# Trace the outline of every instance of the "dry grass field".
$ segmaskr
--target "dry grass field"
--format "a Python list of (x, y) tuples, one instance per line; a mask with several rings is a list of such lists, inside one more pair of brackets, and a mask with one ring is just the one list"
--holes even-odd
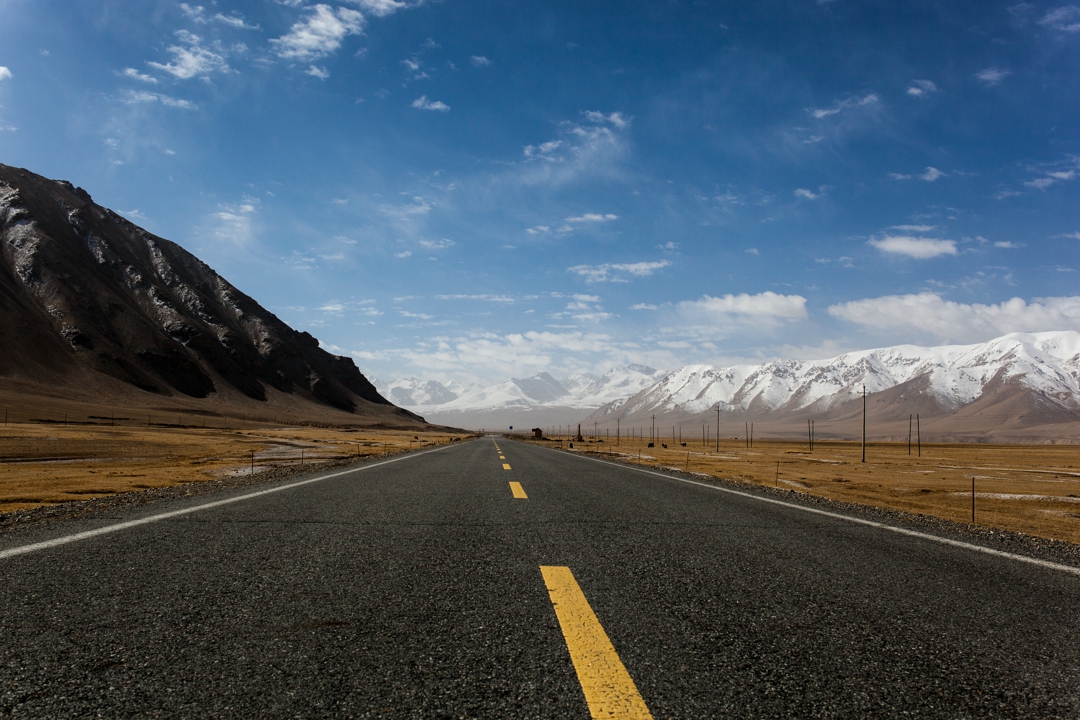
[(354, 428), (288, 427), (264, 426), (233, 430), (190, 426), (112, 426), (100, 419), (96, 425), (64, 425), (60, 423), (11, 423), (0, 427), (0, 512), (220, 478), (224, 476), (261, 472), (285, 465), (297, 466), (353, 457), (390, 454), (448, 442), (462, 434)]
[(685, 447), (665, 439), (668, 447), (647, 447), (649, 441), (609, 440), (601, 442), (575, 443), (574, 451), (609, 453), (622, 460), (721, 477), (728, 480), (787, 489), (841, 501), (934, 516), (963, 523), (971, 522), (973, 478), (975, 485), (975, 524), (1080, 543), (1080, 445), (923, 444), (920, 457), (915, 446), (908, 455), (907, 443), (869, 443), (866, 464), (862, 463), (859, 442), (816, 442), (812, 454), (806, 442), (755, 441), (753, 448), (747, 448), (744, 440), (721, 440), (718, 453), (714, 441), (706, 448), (700, 440), (687, 442)]

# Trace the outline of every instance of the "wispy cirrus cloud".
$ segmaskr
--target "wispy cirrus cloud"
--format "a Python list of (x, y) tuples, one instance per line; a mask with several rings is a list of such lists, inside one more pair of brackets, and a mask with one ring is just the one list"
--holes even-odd
[(618, 216), (610, 213), (606, 214), (590, 213), (586, 213), (580, 216), (564, 218), (566, 223), (598, 223), (612, 221), (618, 219)]
[(831, 107), (827, 108), (808, 108), (807, 111), (816, 119), (822, 119), (826, 117), (838, 114), (850, 108), (861, 107), (877, 104), (880, 100), (880, 96), (875, 93), (871, 93), (859, 98), (851, 98), (839, 101)]
[(1050, 11), (1039, 20), (1039, 24), (1059, 31), (1073, 33), (1080, 32), (1080, 7), (1072, 5), (1057, 8)]
[(1010, 70), (994, 67), (990, 67), (979, 72), (974, 76), (988, 86), (993, 86), (998, 84), (1005, 78), (1012, 74)]
[(135, 68), (125, 68), (121, 74), (125, 77), (149, 84), (157, 84), (158, 82), (157, 78), (147, 74), (138, 72)]
[(165, 94), (143, 91), (129, 91), (122, 96), (124, 103), (135, 105), (135, 104), (158, 103), (167, 107), (189, 110), (197, 109), (197, 105), (187, 100), (175, 98)]
[(193, 6), (187, 3), (180, 3), (179, 6), (184, 15), (194, 22), (200, 24), (208, 24), (214, 22), (238, 29), (255, 30), (260, 29), (258, 25), (250, 25), (245, 22), (242, 15), (235, 13), (229, 15), (225, 15), (219, 12), (213, 15), (208, 15), (204, 6)]
[(670, 261), (665, 260), (661, 261), (650, 261), (634, 263), (607, 263), (596, 265), (579, 265), (568, 268), (568, 272), (572, 272), (585, 278), (587, 282), (610, 282), (621, 283), (630, 282), (627, 276), (636, 277), (647, 277), (662, 269), (671, 265)]

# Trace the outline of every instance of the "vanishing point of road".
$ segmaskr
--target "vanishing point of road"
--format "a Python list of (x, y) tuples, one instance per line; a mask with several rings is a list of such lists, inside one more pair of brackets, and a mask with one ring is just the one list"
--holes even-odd
[(786, 504), (767, 498), (488, 436), (378, 463), (78, 520), (59, 521), (0, 536), (0, 714), (29, 717), (194, 717), (653, 718), (899, 716), (948, 717), (1077, 717), (1080, 713), (1080, 574)]

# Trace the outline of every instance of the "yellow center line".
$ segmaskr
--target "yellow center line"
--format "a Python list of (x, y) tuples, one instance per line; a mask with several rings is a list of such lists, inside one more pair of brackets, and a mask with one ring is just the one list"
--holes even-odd
[(502, 467), (505, 470), (511, 470), (511, 466), (508, 464), (503, 462)]
[(505, 456), (501, 455), (500, 454), (499, 459), (504, 460), (506, 459)]
[(526, 494), (521, 485), (520, 482), (510, 482), (509, 485), (513, 495), (514, 499), (528, 499)]
[(592, 718), (604, 718), (634, 720), (652, 720), (652, 716), (639, 693), (634, 683), (568, 567), (554, 566), (540, 566), (541, 570)]

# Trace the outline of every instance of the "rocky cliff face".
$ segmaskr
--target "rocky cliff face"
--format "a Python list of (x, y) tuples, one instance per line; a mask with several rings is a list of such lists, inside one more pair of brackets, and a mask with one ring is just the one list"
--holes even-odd
[(362, 411), (365, 404), (391, 406), (348, 358), (328, 354), (310, 334), (294, 330), (237, 289), (193, 255), (169, 241), (153, 235), (93, 201), (87, 192), (64, 181), (53, 181), (18, 168), (0, 165), (0, 376), (60, 383), (85, 368), (104, 374), (149, 393), (200, 398), (231, 390), (258, 401), (266, 400), (268, 387), (345, 411)]

